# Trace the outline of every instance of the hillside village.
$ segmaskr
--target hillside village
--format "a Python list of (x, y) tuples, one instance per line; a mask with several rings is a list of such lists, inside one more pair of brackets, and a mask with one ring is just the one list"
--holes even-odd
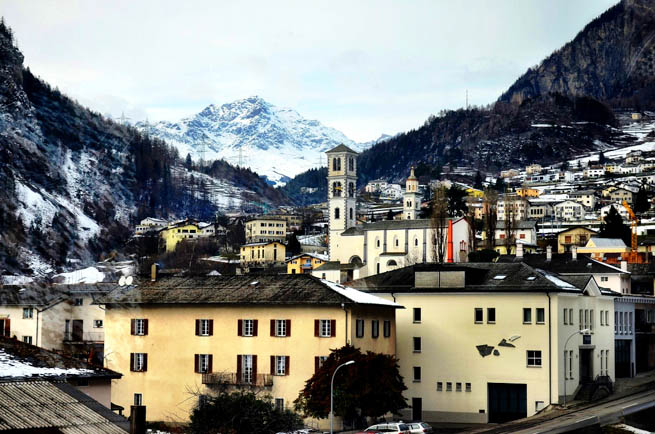
[[(0, 20), (0, 280), (0, 433), (155, 433), (194, 432), (305, 434), (312, 432), (596, 432), (618, 421), (653, 430), (655, 401), (655, 127), (652, 32), (653, 10), (644, 0), (623, 0), (586, 26), (576, 38), (523, 75), (491, 106), (467, 106), (433, 115), (419, 128), (359, 144), (335, 129), (255, 97), (207, 108), (179, 122), (138, 122), (135, 127), (88, 110), (30, 72), (4, 19)], [(576, 49), (592, 64), (598, 84), (574, 67)], [(631, 36), (623, 51), (610, 44), (623, 33)], [(243, 163), (243, 149), (255, 164), (259, 174)], [(608, 62), (619, 55), (631, 65)]]

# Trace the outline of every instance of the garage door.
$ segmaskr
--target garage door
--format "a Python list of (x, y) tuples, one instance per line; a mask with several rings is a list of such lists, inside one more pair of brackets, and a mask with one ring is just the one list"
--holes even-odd
[(527, 416), (527, 384), (488, 383), (488, 396), (489, 422), (500, 423), (522, 418)]

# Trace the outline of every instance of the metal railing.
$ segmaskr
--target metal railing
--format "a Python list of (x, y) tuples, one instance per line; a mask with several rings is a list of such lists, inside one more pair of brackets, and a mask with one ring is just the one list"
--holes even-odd
[(85, 332), (81, 333), (68, 331), (64, 333), (64, 342), (70, 342), (68, 343), (79, 342), (104, 342), (104, 332)]
[(247, 376), (243, 373), (239, 375), (236, 373), (206, 373), (202, 375), (202, 383), (208, 385), (225, 385), (240, 386), (263, 387), (273, 387), (273, 376), (269, 374), (259, 374)]

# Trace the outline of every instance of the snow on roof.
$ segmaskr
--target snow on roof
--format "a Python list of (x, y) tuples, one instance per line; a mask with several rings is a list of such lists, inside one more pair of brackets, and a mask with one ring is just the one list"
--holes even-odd
[(622, 239), (614, 238), (609, 238), (593, 237), (589, 240), (597, 247), (620, 247), (624, 248), (628, 246), (624, 243)]
[(401, 305), (396, 303), (371, 294), (362, 292), (353, 288), (348, 287), (326, 280), (321, 279), (321, 282), (337, 293), (357, 303), (366, 304), (370, 304), (388, 306), (399, 308), (405, 308)]
[(562, 280), (552, 275), (545, 273), (543, 273), (545, 278), (546, 278), (554, 284), (559, 287), (562, 288), (572, 289), (576, 289), (574, 286), (569, 283)]
[(37, 367), (32, 365), (26, 362), (27, 361), (18, 360), (11, 355), (5, 352), (4, 348), (0, 348), (0, 377), (19, 377), (42, 376), (86, 375), (95, 373), (92, 369), (69, 368)]
[(89, 267), (87, 268), (73, 271), (66, 273), (62, 273), (55, 276), (56, 277), (63, 277), (63, 284), (75, 284), (82, 283), (91, 284), (101, 282), (104, 280), (105, 274), (101, 272), (95, 267)]

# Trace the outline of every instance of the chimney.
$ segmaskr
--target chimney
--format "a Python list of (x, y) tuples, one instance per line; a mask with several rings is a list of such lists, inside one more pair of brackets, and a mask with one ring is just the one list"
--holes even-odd
[(158, 270), (158, 265), (155, 263), (154, 262), (151, 266), (151, 281), (154, 282), (157, 280)]
[(146, 434), (146, 407), (141, 405), (132, 405), (130, 415), (130, 434)]
[(524, 248), (523, 244), (517, 242), (516, 247), (516, 258), (523, 258)]
[(628, 270), (628, 262), (624, 260), (622, 260), (621, 263), (621, 270), (625, 272), (629, 271)]
[(552, 246), (550, 245), (548, 245), (546, 251), (546, 259), (547, 261), (551, 261), (552, 259)]
[(572, 246), (571, 248), (572, 260), (577, 260), (577, 246)]

